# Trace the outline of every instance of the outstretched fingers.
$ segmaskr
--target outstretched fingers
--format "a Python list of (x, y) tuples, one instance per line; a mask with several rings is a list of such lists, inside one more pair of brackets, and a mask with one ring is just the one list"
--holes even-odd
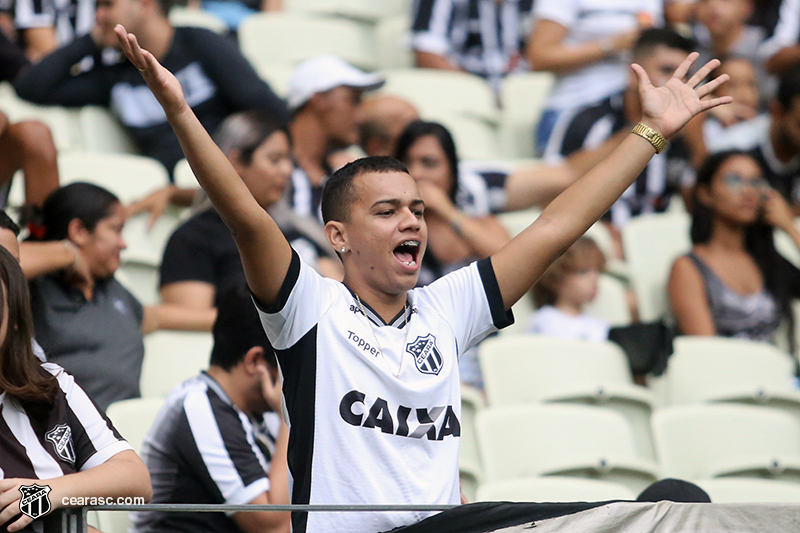
[(729, 96), (725, 96), (707, 100), (700, 100), (700, 113), (707, 110), (721, 105), (728, 104), (733, 102), (733, 97)]
[(639, 83), (639, 90), (642, 92), (647, 91), (654, 88), (651, 83), (647, 74), (641, 66), (635, 63), (632, 63), (631, 67), (637, 76)]
[(673, 78), (677, 78), (678, 80), (682, 80), (686, 75), (691, 67), (699, 56), (699, 52), (693, 52), (688, 55), (678, 67), (673, 74)]
[(715, 69), (720, 65), (720, 61), (717, 59), (712, 59), (701, 68), (688, 80), (687, 85), (692, 88), (696, 87)]
[(729, 80), (729, 77), (726, 73), (720, 76), (696, 89), (697, 96), (701, 99), (714, 91), (721, 85)]

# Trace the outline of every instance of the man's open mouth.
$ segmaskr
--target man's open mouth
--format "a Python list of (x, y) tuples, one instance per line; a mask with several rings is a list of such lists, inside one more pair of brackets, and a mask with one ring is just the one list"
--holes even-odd
[(395, 248), (393, 252), (395, 256), (399, 261), (407, 266), (415, 266), (417, 263), (417, 259), (419, 251), (420, 243), (418, 240), (408, 240), (403, 242)]

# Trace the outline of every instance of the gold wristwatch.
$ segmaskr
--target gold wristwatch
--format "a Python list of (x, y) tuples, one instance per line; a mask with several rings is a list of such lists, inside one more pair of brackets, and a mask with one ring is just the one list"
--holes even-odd
[(631, 132), (642, 137), (651, 143), (655, 149), (657, 154), (659, 154), (667, 147), (668, 143), (664, 137), (656, 131), (643, 123), (639, 122), (633, 128)]

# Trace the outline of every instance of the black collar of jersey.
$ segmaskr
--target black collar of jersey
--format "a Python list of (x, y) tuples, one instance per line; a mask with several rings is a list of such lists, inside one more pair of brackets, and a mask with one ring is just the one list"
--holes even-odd
[(369, 321), (379, 327), (386, 326), (390, 326), (402, 329), (410, 319), (413, 312), (412, 306), (407, 297), (406, 302), (406, 306), (393, 318), (387, 323), (382, 318), (374, 309), (370, 307), (368, 303), (361, 299), (363, 310), (359, 307), (359, 301), (356, 295), (352, 290), (348, 288), (353, 297), (356, 312), (364, 314)]

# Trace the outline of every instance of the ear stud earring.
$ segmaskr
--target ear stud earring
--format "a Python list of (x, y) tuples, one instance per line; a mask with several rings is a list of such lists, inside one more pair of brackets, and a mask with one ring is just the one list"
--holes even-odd
[(341, 250), (342, 253), (345, 253), (346, 251), (346, 247), (342, 247)]

